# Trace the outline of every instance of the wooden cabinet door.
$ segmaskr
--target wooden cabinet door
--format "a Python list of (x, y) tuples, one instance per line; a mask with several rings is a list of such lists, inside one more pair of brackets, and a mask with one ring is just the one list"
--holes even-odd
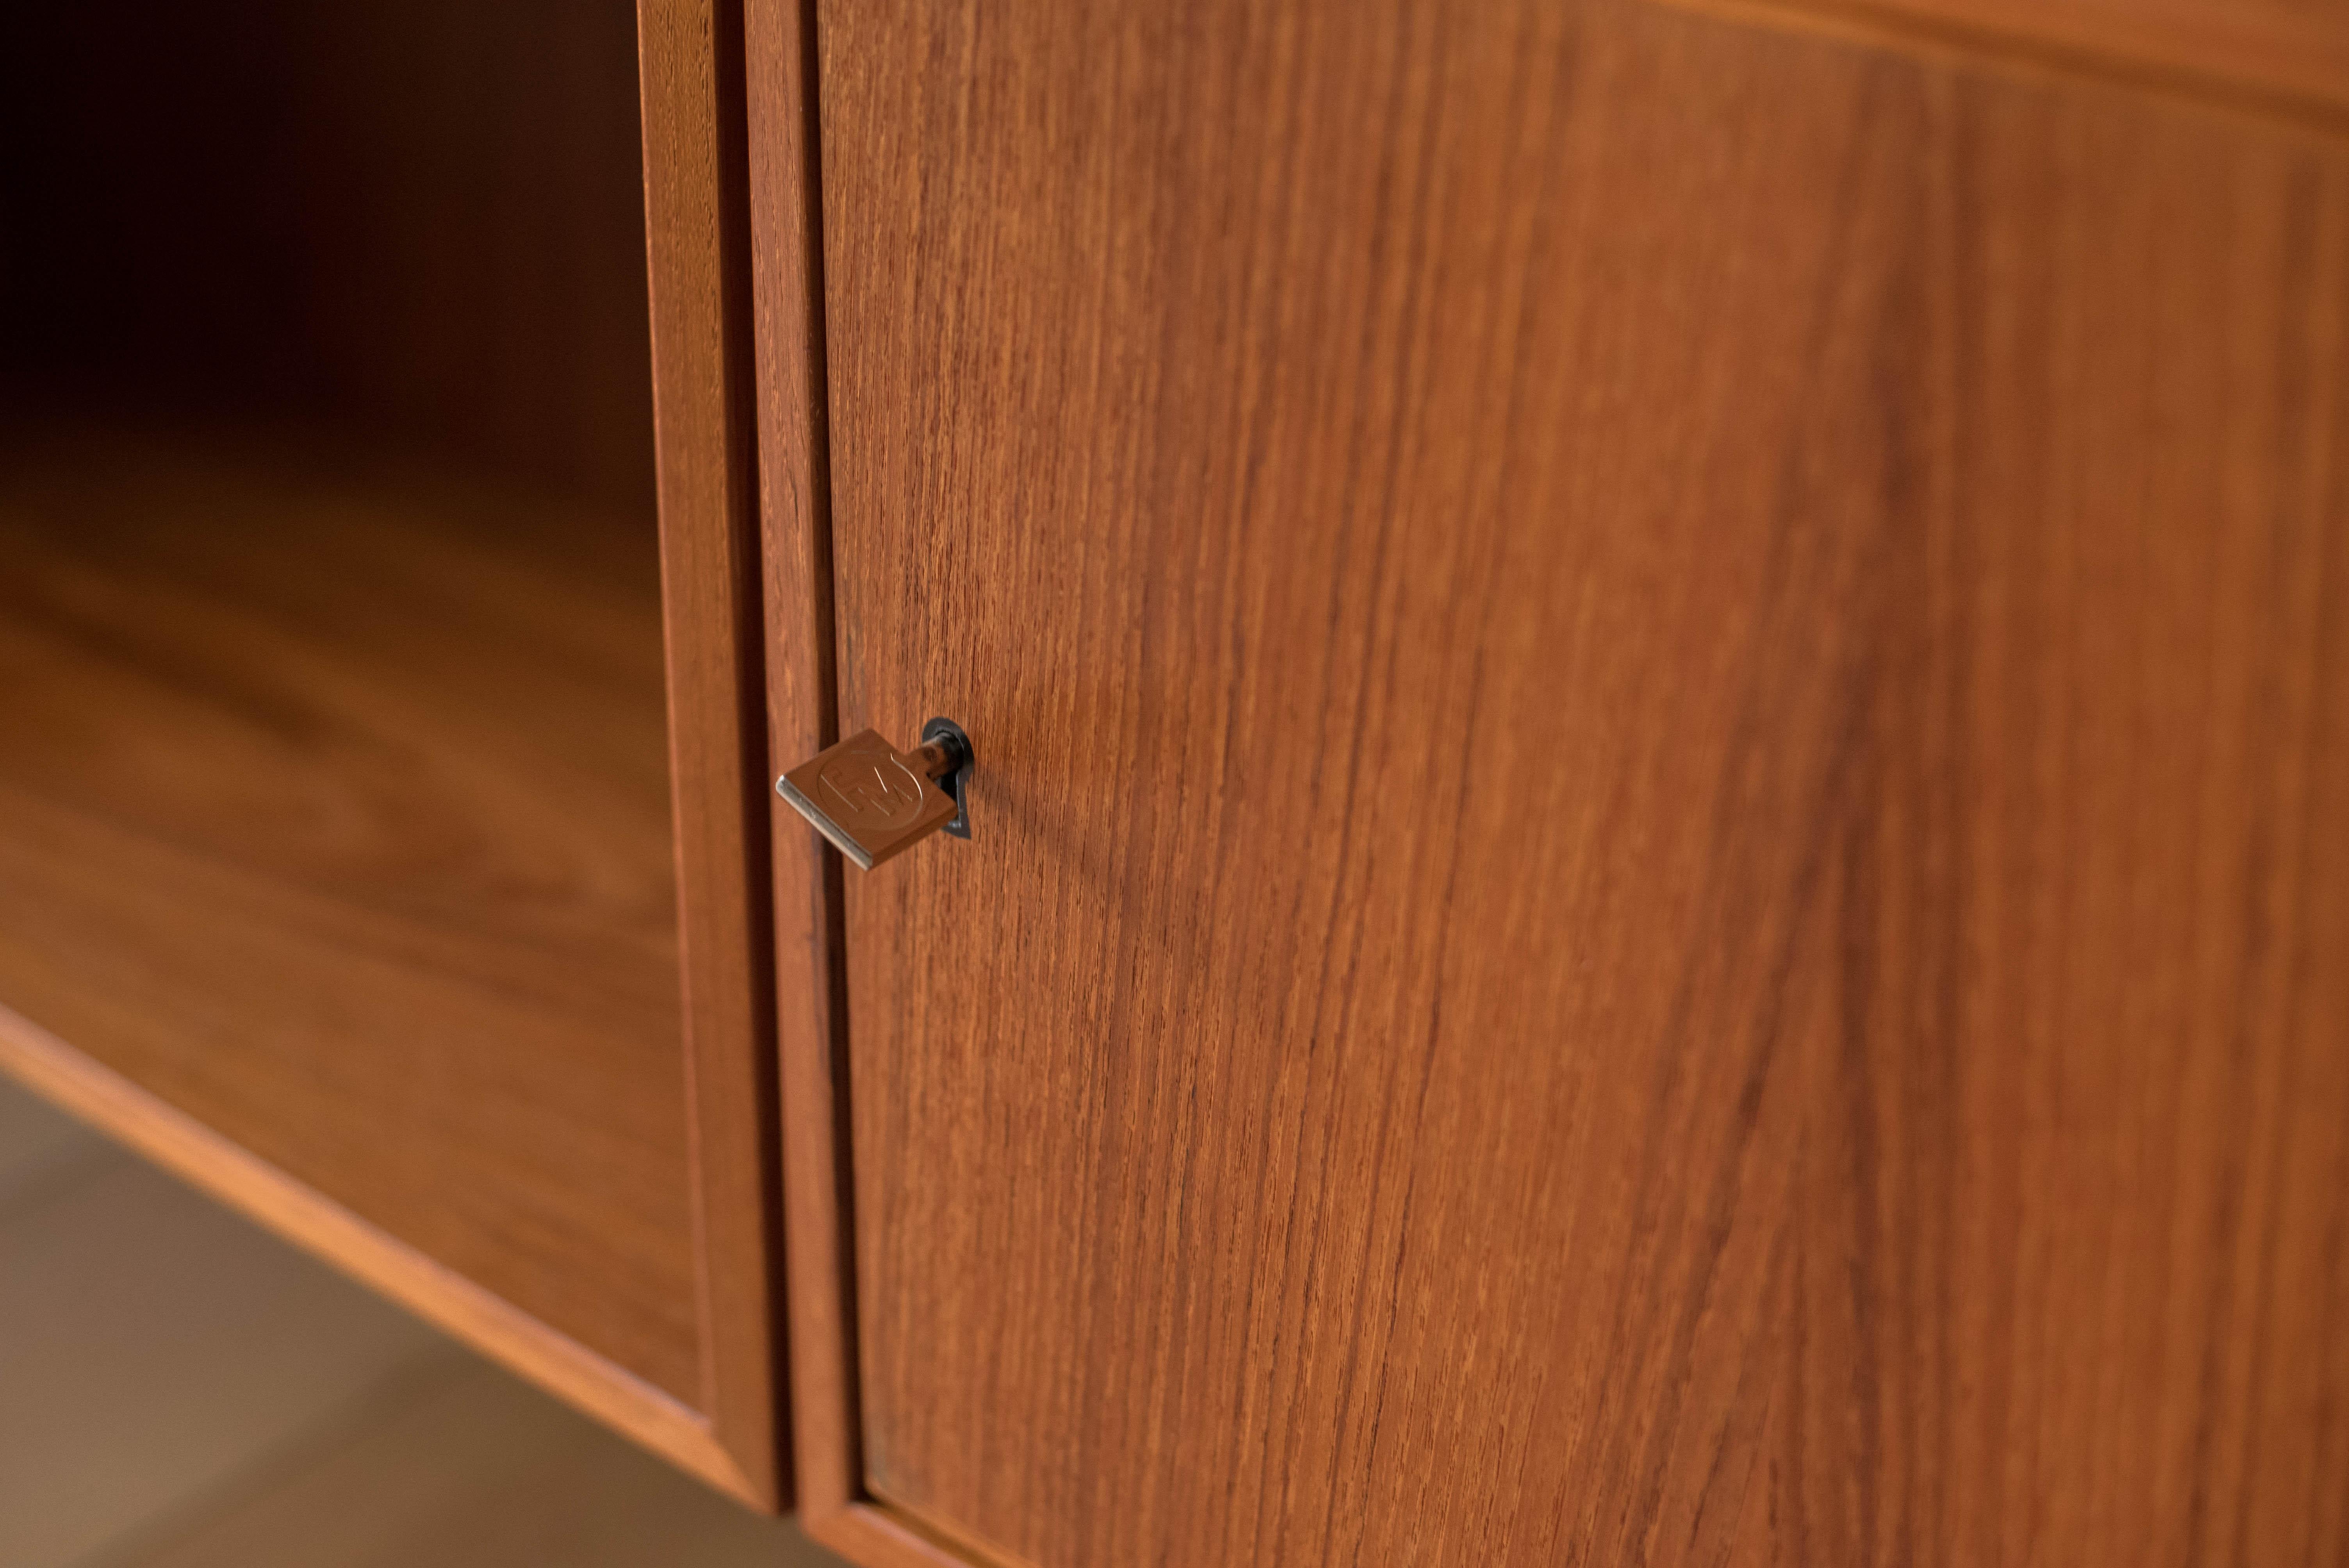
[[(813, 1527), (866, 1561), (1080, 1564), (2333, 1563), (2349, 1543), (2349, 159), (2322, 112), (2077, 68), (1884, 30), (1861, 42), (1620, 1), (863, 1), (750, 13), (770, 527), (790, 614), (835, 617), (837, 734), (955, 717), (977, 743), (972, 835), (843, 879), (787, 815), (786, 966), (842, 960), (834, 1036), (786, 1035), (802, 1471)], [(777, 667), (786, 746), (825, 727), (823, 670)]]

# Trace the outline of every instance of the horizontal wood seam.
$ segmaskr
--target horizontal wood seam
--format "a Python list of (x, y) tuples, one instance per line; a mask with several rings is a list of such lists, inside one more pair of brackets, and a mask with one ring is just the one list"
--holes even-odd
[(924, 1524), (883, 1503), (854, 1501), (817, 1513), (802, 1513), (802, 1523), (807, 1534), (864, 1568), (1024, 1568), (1016, 1557), (990, 1555), (973, 1548), (955, 1546), (934, 1535)]

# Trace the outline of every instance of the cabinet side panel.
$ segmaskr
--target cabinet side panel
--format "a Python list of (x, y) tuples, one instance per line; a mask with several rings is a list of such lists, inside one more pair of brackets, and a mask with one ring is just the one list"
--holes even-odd
[(663, 566), (700, 1290), (703, 1333), (702, 1399), (716, 1435), (740, 1464), (743, 1494), (770, 1509), (786, 1496), (778, 1446), (780, 1211), (767, 862), (765, 723), (751, 392), (748, 208), (739, 7), (726, 0), (641, 0), (639, 11)]

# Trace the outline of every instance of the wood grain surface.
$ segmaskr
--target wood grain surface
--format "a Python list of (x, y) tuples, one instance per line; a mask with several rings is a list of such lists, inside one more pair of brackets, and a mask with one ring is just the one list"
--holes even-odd
[(700, 1393), (655, 557), (639, 524), (281, 444), (54, 433), (9, 451), (0, 480), (0, 1002), (287, 1173), (683, 1401)]
[[(842, 861), (813, 828), (771, 795), (783, 1171), (794, 1508), (806, 1533), (866, 1568), (936, 1568), (957, 1561), (925, 1533), (869, 1498), (859, 1448), (853, 1251), (856, 1226), (849, 1203)], [(812, 0), (748, 0), (743, 12), (751, 204), (762, 553), (766, 592), (770, 757), (785, 769), (823, 750), (838, 736), (821, 208)]]
[(2344, 621), (2349, 163), (2337, 143), (2082, 80), (2016, 78), (1609, 0), (1126, 5), (877, 3), (820, 7), (823, 263), (842, 729), (955, 717), (978, 745), (970, 843), (941, 841), (844, 887), (854, 1260), (822, 1282), (854, 1294), (855, 1489), (978, 1557), (1038, 1564), (2339, 1563), (2349, 1539), (2349, 621)]
[(777, 1121), (761, 590), (754, 448), (749, 214), (740, 10), (710, 0), (644, 0), (640, 6), (645, 172), (672, 790), (674, 805), (701, 1344), (697, 1402), (731, 1460), (719, 1480), (761, 1509), (786, 1505), (791, 1491), (781, 1427), (781, 1202)]
[(2327, 0), (1674, 0), (1721, 14), (1833, 32), (1901, 46), (1952, 46), (2056, 67), (2114, 75), (2186, 93), (2206, 94), (2279, 112), (2309, 116), (2337, 132), (2349, 129), (2349, 9)]

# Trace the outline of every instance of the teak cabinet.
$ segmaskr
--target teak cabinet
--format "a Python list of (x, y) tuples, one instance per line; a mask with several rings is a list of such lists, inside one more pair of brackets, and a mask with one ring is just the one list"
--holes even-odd
[[(2349, 22), (2279, 0), (1128, 1), (643, 0), (639, 119), (622, 13), (543, 5), (356, 18), (300, 0), (241, 0), (233, 26), (143, 5), (138, 29), (48, 15), (8, 51), (14, 303), (0, 564), (0, 1063), (640, 1438), (864, 1564), (2320, 1563), (2349, 1553)], [(774, 778), (866, 727), (904, 747), (936, 715), (969, 731), (971, 830), (859, 873), (774, 795)]]
[(0, 459), (0, 1066), (719, 1485), (770, 1508), (781, 1501), (771, 1259), (776, 1201), (755, 560), (745, 499), (714, 483), (724, 262), (715, 167), (740, 140), (739, 93), (718, 81), (706, 7), (648, 5), (641, 36), (626, 5), (424, 4), (355, 8), (299, 0), (17, 8), (0, 27), (0, 286), (6, 292)]

